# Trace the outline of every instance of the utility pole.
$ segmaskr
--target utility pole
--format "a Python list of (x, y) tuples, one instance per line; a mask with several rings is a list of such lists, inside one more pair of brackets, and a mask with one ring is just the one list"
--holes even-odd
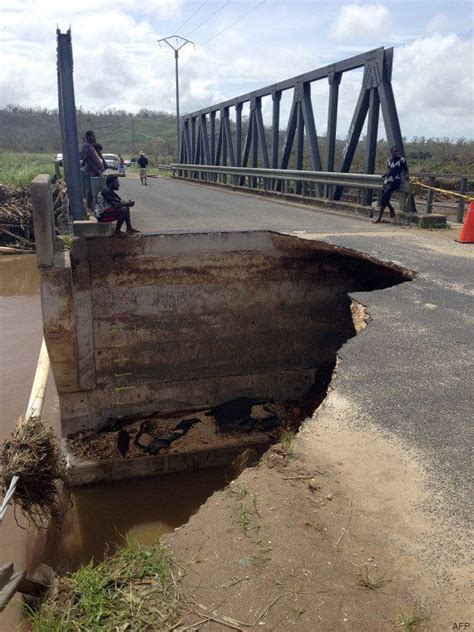
[(133, 113), (131, 118), (132, 128), (132, 147), (133, 155), (134, 157), (136, 153), (135, 136), (135, 116)]
[(158, 40), (158, 44), (165, 43), (174, 50), (175, 62), (176, 88), (176, 113), (177, 121), (176, 144), (176, 160), (179, 164), (180, 154), (180, 121), (179, 98), (179, 86), (178, 65), (179, 51), (188, 44), (196, 45), (193, 42), (183, 37), (177, 35), (173, 35), (168, 37)]

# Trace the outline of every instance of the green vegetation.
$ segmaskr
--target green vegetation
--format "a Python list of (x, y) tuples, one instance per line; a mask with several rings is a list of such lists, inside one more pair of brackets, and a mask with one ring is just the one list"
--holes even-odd
[(390, 580), (384, 576), (371, 572), (367, 566), (365, 566), (357, 573), (357, 583), (361, 586), (374, 590), (385, 586)]
[(281, 445), (284, 452), (287, 453), (291, 452), (292, 448), (293, 441), (295, 437), (295, 432), (288, 430), (285, 430), (281, 439)]
[(175, 561), (171, 554), (159, 544), (148, 546), (141, 545), (132, 540), (128, 540), (125, 548), (118, 550), (115, 555), (96, 565), (91, 562), (60, 581), (58, 594), (44, 603), (37, 612), (29, 613), (33, 632), (93, 632), (101, 630), (124, 630), (133, 625), (133, 630), (166, 629), (177, 620), (179, 593), (174, 579)]
[[(88, 129), (93, 129), (105, 152), (120, 153), (126, 158), (136, 157), (142, 149), (150, 159), (151, 166), (170, 163), (175, 160), (176, 118), (173, 114), (152, 111), (144, 109), (136, 114), (111, 110), (100, 113), (92, 113), (79, 109), (77, 113), (79, 143)], [(0, 126), (2, 133), (0, 140), (0, 151), (48, 153), (53, 156), (61, 150), (58, 115), (57, 111), (27, 108), (11, 105), (0, 110)], [(447, 138), (426, 138), (421, 136), (410, 140), (404, 139), (406, 156), (412, 172), (453, 174), (458, 173), (472, 174), (474, 170), (474, 142), (463, 138), (455, 140)], [(381, 139), (377, 145), (376, 172), (380, 173), (384, 171), (389, 150), (387, 142)], [(361, 138), (352, 166), (353, 171), (363, 171), (364, 162), (365, 138)], [(336, 141), (336, 165), (340, 164), (345, 143), (342, 138)], [(326, 138), (320, 135), (319, 143), (323, 164), (327, 151)], [(272, 130), (267, 126), (266, 135), (269, 154), (272, 153)], [(311, 168), (307, 144), (305, 143), (304, 168)], [(280, 129), (280, 150), (284, 147), (285, 129)], [(248, 120), (244, 115), (241, 127), (245, 135), (248, 125)], [(290, 159), (290, 168), (294, 166), (295, 154)], [(384, 133), (381, 123), (380, 134)]]
[(422, 625), (424, 618), (415, 611), (413, 610), (408, 613), (402, 613), (402, 614), (398, 623), (399, 627), (405, 632), (421, 632), (425, 629)]
[[(154, 112), (144, 109), (135, 115), (122, 111), (108, 111), (98, 114), (77, 109), (78, 142), (82, 144), (85, 132), (90, 129), (95, 130), (98, 141), (103, 145), (105, 153), (121, 153), (126, 158), (136, 157), (141, 149), (146, 152), (152, 164), (169, 163), (174, 159), (176, 136), (176, 116), (163, 112)], [(18, 106), (8, 106), (0, 111), (0, 126), (2, 133), (0, 140), (0, 150), (50, 153), (54, 156), (61, 151), (61, 145), (58, 112), (44, 109), (25, 108)]]
[(249, 510), (244, 504), (240, 504), (236, 521), (241, 527), (246, 533), (250, 526)]
[(54, 174), (54, 163), (55, 155), (51, 154), (0, 151), (0, 183), (16, 186), (27, 186), (39, 173)]

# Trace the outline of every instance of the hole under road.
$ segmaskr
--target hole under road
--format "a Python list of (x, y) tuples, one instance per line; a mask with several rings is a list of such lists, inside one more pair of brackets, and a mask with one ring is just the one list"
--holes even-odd
[[(324, 399), (334, 371), (339, 348), (364, 325), (364, 308), (351, 300), (350, 293), (385, 289), (412, 279), (414, 273), (391, 263), (383, 263), (361, 253), (319, 242), (265, 231), (258, 233), (144, 236), (127, 244), (128, 249), (110, 251), (95, 238), (91, 254), (91, 300), (99, 317), (95, 326), (97, 380), (103, 394), (119, 375), (133, 376), (135, 388), (144, 393), (149, 384), (159, 384), (160, 403), (153, 402), (145, 413), (111, 406), (97, 397), (101, 421), (67, 434), (67, 449), (73, 464), (73, 483), (87, 486), (74, 490), (75, 509), (69, 520), (69, 553), (61, 559), (70, 558), (72, 565), (103, 556), (107, 542), (120, 541), (131, 530), (145, 543), (186, 522), (211, 493), (225, 486), (237, 471), (248, 464), (245, 453), (258, 457), (288, 430), (297, 431), (304, 419), (311, 416)], [(126, 283), (134, 308), (124, 321), (122, 310), (118, 316), (116, 306)], [(59, 549), (53, 546), (50, 552), (54, 559)]]

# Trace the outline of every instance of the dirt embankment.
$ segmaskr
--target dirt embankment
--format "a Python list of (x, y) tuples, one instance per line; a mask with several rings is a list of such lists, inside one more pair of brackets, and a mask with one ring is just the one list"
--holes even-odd
[(451, 630), (454, 621), (470, 621), (466, 582), (468, 542), (453, 521), (440, 513), (435, 517), (424, 509), (428, 496), (429, 481), (417, 455), (399, 442), (380, 436), (367, 419), (356, 430), (350, 423), (355, 411), (351, 404), (332, 391), (314, 418), (306, 423), (292, 445), (277, 446), (269, 451), (258, 466), (247, 469), (225, 490), (214, 494), (188, 524), (164, 538), (187, 568), (182, 587), (192, 596), (203, 621), (213, 612), (215, 617), (198, 627), (199, 615), (188, 620), (202, 630), (224, 630), (227, 616), (240, 629), (319, 631), (333, 630), (353, 632), (408, 630)]

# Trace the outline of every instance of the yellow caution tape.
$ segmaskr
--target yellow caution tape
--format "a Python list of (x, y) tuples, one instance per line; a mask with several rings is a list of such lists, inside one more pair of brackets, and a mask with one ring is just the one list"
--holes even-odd
[(465, 199), (470, 201), (474, 201), (474, 197), (466, 195), (456, 192), (454, 192), (439, 188), (424, 184), (421, 181), (414, 177), (410, 177), (410, 183), (429, 189), (443, 193), (449, 195)]

